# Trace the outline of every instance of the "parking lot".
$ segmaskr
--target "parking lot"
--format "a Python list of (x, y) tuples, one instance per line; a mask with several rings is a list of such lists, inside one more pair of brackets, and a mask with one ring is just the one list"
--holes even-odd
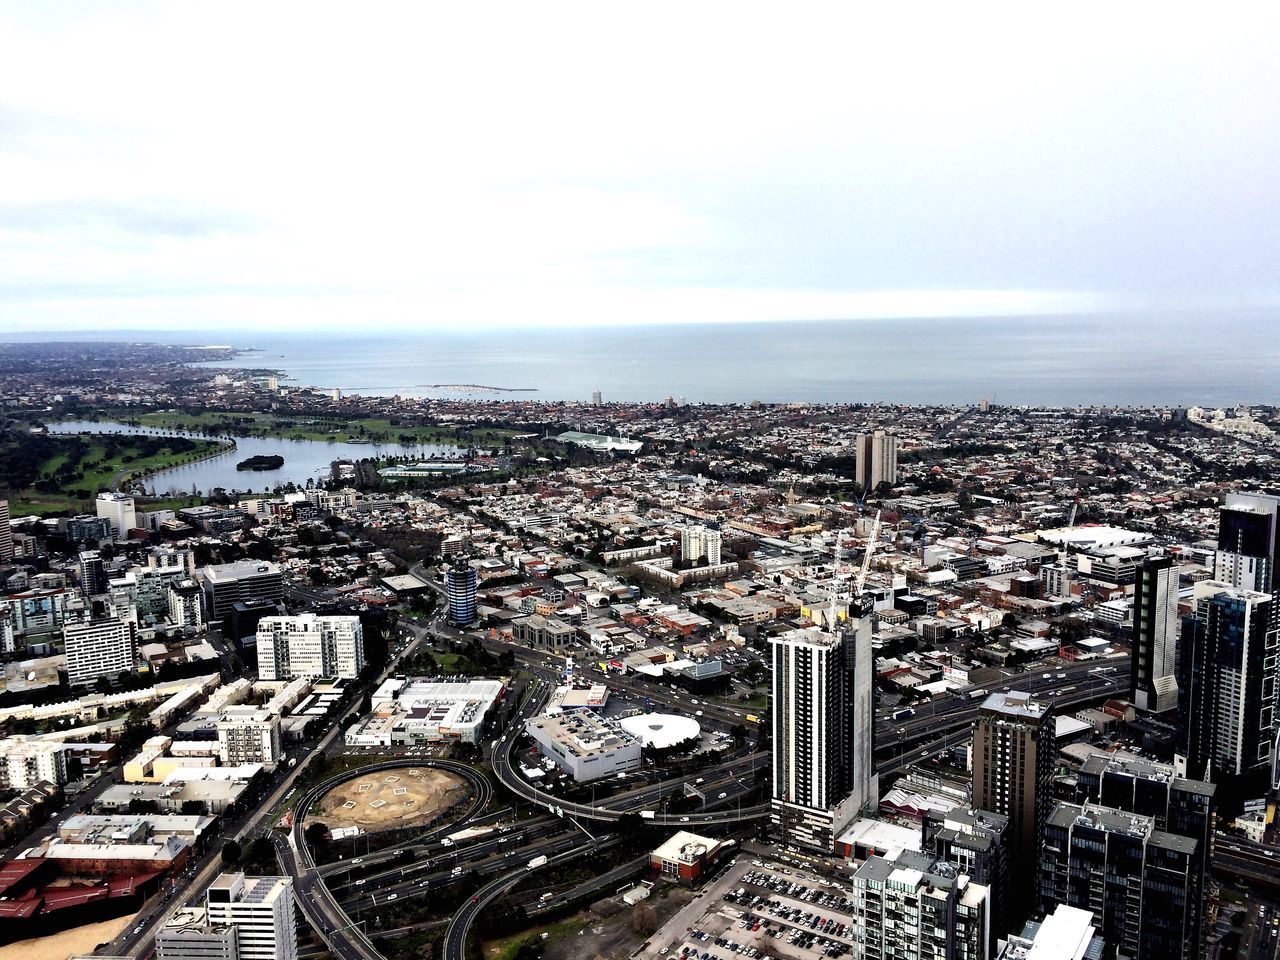
[(750, 859), (742, 853), (734, 865), (706, 889), (695, 904), (693, 914), (687, 909), (651, 938), (650, 946), (639, 957), (675, 958), (679, 960), (762, 960), (825, 960), (849, 956), (851, 949), (852, 904), (846, 891), (832, 881), (812, 873), (790, 860), (787, 864), (770, 859)]

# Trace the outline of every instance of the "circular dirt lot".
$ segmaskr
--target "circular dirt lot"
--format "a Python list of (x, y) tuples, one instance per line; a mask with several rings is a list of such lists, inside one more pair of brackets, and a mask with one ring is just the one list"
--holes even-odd
[(307, 823), (321, 821), (331, 829), (355, 827), (369, 833), (424, 824), (464, 800), (467, 795), (467, 784), (463, 779), (445, 771), (432, 768), (416, 767), (378, 771), (340, 784), (322, 798), (307, 819)]

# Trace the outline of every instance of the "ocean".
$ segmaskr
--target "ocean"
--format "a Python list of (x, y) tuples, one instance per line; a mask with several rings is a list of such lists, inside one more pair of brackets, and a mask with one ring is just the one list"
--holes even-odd
[[(231, 344), (251, 350), (233, 362), (213, 365), (279, 369), (289, 384), (334, 388), (360, 394), (586, 401), (598, 389), (606, 401), (656, 401), (671, 396), (693, 403), (760, 402), (881, 402), (911, 404), (971, 404), (985, 397), (998, 404), (1087, 405), (1220, 405), (1279, 402), (1280, 316), (1258, 312), (1189, 313), (1094, 315), (440, 331), (354, 334), (191, 331), (49, 334), (39, 339), (122, 339)], [(488, 394), (436, 385), (479, 385), (530, 392)], [(34, 337), (0, 334), (0, 340)]]

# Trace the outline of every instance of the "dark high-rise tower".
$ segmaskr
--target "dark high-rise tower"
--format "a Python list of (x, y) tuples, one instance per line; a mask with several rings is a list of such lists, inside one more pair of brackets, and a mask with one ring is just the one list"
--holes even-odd
[(1171, 557), (1147, 557), (1138, 569), (1135, 582), (1131, 652), (1132, 665), (1131, 676), (1133, 702), (1138, 709), (1158, 713), (1173, 710), (1177, 707), (1176, 648), (1179, 628), (1178, 611), (1178, 593), (1179, 575)]
[(1016, 921), (1029, 906), (1036, 875), (1040, 842), (1050, 804), (1051, 781), (1056, 750), (1055, 728), (1049, 705), (1035, 700), (1027, 692), (993, 693), (982, 704), (974, 727), (972, 807), (1004, 815), (1009, 819), (1008, 843), (1011, 899), (1009, 916)]

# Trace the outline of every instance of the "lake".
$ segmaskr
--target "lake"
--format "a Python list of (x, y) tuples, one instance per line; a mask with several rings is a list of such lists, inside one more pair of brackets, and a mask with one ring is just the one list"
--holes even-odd
[[(158, 496), (206, 493), (217, 487), (244, 492), (269, 492), (280, 486), (291, 482), (301, 487), (310, 479), (319, 482), (328, 478), (332, 460), (400, 456), (426, 459), (448, 458), (460, 452), (462, 448), (437, 444), (418, 445), (328, 442), (264, 437), (229, 437), (237, 443), (235, 450), (198, 462), (158, 472), (143, 482), (148, 494)], [(49, 432), (58, 434), (97, 433), (188, 437), (194, 439), (209, 439), (203, 435), (177, 430), (143, 427), (108, 421), (64, 421), (48, 424)], [(235, 465), (250, 456), (279, 455), (285, 462), (279, 469), (263, 471), (238, 471)]]

